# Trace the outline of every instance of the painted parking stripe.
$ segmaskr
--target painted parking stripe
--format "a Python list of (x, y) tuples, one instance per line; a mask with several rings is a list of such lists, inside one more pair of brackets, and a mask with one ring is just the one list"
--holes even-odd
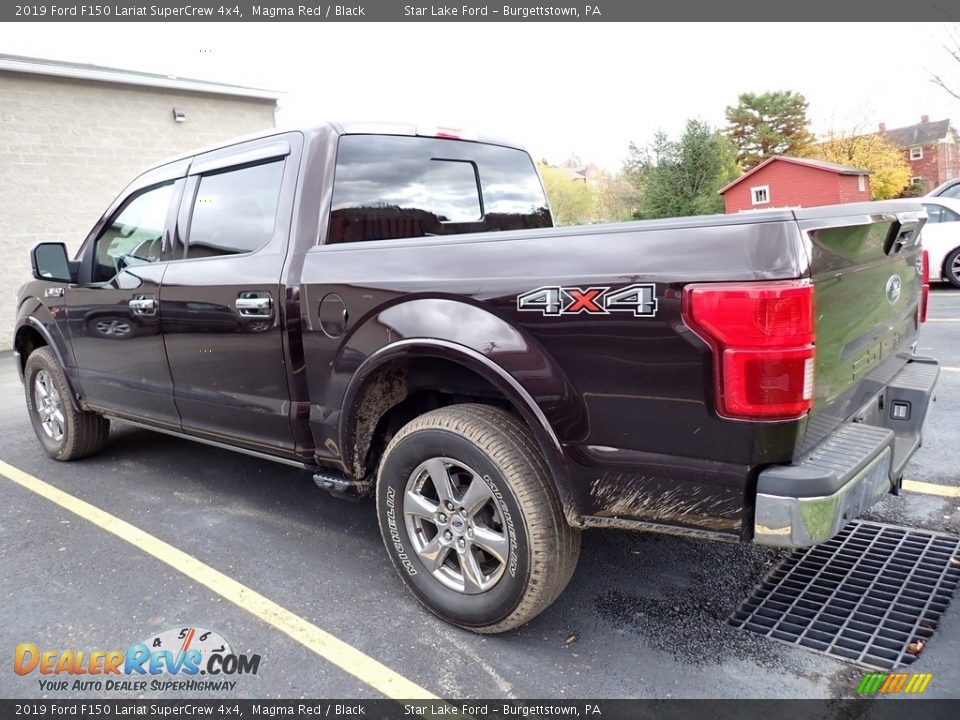
[(960, 367), (949, 367), (941, 366), (940, 369), (941, 371), (945, 372), (960, 373)]
[(960, 318), (928, 318), (924, 321), (928, 323), (933, 322), (949, 323), (953, 323), (960, 322)]
[(902, 484), (902, 488), (910, 492), (933, 495), (937, 495), (943, 497), (960, 498), (960, 487), (943, 485), (939, 484), (908, 480), (903, 480)]
[(434, 695), (366, 654), (201, 561), (136, 527), (19, 469), (0, 460), (0, 474), (30, 491), (73, 513), (145, 552), (289, 636), (329, 662), (391, 699), (437, 699)]

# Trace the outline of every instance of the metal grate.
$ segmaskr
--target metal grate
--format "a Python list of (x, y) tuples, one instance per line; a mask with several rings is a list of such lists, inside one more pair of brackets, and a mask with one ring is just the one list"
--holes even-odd
[(960, 580), (960, 538), (949, 535), (854, 520), (829, 542), (796, 551), (771, 572), (728, 620), (729, 624), (790, 644), (812, 649), (865, 667), (888, 669), (911, 664), (929, 641)]

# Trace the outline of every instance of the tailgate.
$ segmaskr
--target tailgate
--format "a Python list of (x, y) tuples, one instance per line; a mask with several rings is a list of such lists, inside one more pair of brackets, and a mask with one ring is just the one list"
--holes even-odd
[(808, 244), (811, 277), (815, 286), (816, 356), (814, 403), (799, 451), (804, 453), (856, 412), (911, 359), (919, 326), (919, 300), (923, 281), (917, 237), (926, 217), (920, 205), (878, 202), (796, 210), (795, 215)]

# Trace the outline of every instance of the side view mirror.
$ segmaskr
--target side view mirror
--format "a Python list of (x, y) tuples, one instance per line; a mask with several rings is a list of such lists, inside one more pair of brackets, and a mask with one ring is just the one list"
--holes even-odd
[(36, 245), (31, 251), (31, 259), (33, 275), (35, 279), (62, 282), (72, 282), (73, 278), (65, 244), (57, 242), (44, 242)]

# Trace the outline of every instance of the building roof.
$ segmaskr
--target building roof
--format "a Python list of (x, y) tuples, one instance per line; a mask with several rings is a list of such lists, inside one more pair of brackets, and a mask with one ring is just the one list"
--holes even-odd
[(897, 147), (903, 148), (921, 145), (933, 144), (947, 137), (950, 130), (950, 119), (930, 122), (928, 121), (904, 127), (886, 130), (881, 133), (890, 143)]
[(169, 89), (210, 94), (225, 95), (276, 101), (285, 94), (279, 91), (184, 78), (173, 76), (92, 65), (4, 54), (0, 53), (0, 71), (4, 71), (79, 79), (92, 81)]
[(775, 161), (782, 161), (803, 166), (806, 166), (843, 175), (871, 175), (872, 171), (864, 169), (849, 167), (821, 160), (783, 156), (771, 156), (717, 192), (721, 195), (761, 169)]

